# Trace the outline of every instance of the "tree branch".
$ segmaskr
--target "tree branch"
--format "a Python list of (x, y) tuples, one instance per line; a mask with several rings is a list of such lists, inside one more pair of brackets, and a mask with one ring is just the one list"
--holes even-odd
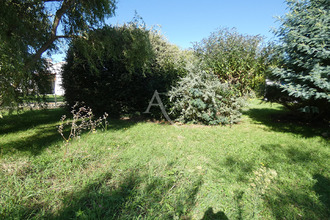
[[(70, 0), (66, 1), (64, 0), (62, 4), (60, 9), (57, 10), (55, 15), (51, 31), (49, 39), (42, 45), (32, 57), (30, 61), (26, 64), (25, 68), (26, 70), (30, 68), (41, 56), (52, 44), (53, 42), (59, 38), (64, 38), (64, 36), (62, 36), (58, 37), (56, 34), (60, 21), (63, 16), (67, 11), (70, 7), (70, 6), (74, 4), (74, 0)], [(48, 1), (48, 2), (53, 1), (62, 1), (60, 0), (45, 0), (45, 2)]]
[(64, 0), (44, 0), (44, 2), (62, 2)]
[(79, 38), (88, 39), (86, 37), (78, 35), (57, 35), (56, 37), (57, 39), (64, 38)]

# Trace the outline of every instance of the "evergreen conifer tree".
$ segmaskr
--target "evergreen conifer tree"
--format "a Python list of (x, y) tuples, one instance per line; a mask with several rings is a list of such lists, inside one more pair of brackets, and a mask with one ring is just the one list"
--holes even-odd
[(324, 116), (328, 115), (330, 104), (330, 45), (330, 1), (326, 0), (287, 0), (288, 5), (290, 12), (280, 19), (281, 23), (281, 27), (274, 33), (279, 37), (281, 44), (279, 47), (279, 51), (282, 57), (282, 61), (281, 65), (274, 69), (272, 73), (280, 84), (279, 86), (282, 91), (281, 99), (277, 100), (293, 109), (299, 109), (306, 113), (311, 113)]

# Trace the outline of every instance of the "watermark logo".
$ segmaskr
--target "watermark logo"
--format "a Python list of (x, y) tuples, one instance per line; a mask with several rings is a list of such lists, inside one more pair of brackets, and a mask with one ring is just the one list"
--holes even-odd
[[(172, 124), (174, 124), (172, 120), (169, 117), (161, 100), (159, 94), (157, 90), (156, 89), (153, 95), (145, 112), (142, 113), (150, 113), (150, 108), (153, 106), (159, 106), (161, 110), (162, 113), (167, 120)], [(157, 103), (154, 103), (154, 101), (156, 98)]]

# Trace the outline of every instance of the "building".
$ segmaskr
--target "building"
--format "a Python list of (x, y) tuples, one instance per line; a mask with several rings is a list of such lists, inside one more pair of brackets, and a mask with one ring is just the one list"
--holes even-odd
[(58, 95), (64, 95), (64, 90), (62, 86), (62, 69), (63, 65), (67, 62), (62, 61), (64, 62), (53, 63), (51, 60), (48, 60), (49, 72), (50, 70), (51, 76), (51, 94)]

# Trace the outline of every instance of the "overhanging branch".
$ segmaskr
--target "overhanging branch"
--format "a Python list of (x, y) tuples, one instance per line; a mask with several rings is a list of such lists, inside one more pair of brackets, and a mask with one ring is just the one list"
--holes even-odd
[[(30, 61), (26, 64), (25, 68), (26, 70), (30, 68), (39, 58), (40, 60), (41, 55), (52, 45), (54, 41), (60, 38), (64, 38), (64, 36), (58, 36), (56, 35), (57, 29), (59, 25), (60, 21), (63, 16), (67, 11), (70, 7), (70, 6), (74, 4), (74, 0), (69, 0), (65, 1), (62, 1), (62, 5), (61, 6), (56, 12), (51, 30), (50, 36), (48, 40), (42, 45), (32, 57)], [(47, 2), (55, 1), (57, 0), (45, 0), (44, 2), (49, 1)], [(59, 2), (61, 1), (56, 1)]]
[(79, 38), (88, 39), (86, 37), (79, 35), (57, 35), (56, 37), (57, 39), (64, 38), (68, 39), (71, 38)]

